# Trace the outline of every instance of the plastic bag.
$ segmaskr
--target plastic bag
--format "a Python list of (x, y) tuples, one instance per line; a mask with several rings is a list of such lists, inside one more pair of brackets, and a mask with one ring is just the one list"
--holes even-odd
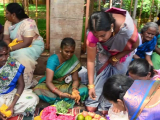
[(125, 111), (122, 111), (118, 113), (113, 112), (112, 110), (113, 106), (111, 106), (108, 112), (108, 117), (109, 115), (110, 120), (129, 120), (128, 113), (127, 111), (123, 112)]

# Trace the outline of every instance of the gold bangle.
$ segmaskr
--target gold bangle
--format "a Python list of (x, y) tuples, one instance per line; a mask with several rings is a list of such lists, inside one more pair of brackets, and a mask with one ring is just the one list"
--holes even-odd
[(17, 92), (15, 95), (19, 97), (20, 97), (20, 96)]
[(10, 49), (12, 52), (12, 47), (10, 45)]
[(119, 61), (114, 55), (112, 58), (112, 61), (117, 62)]
[(95, 87), (95, 85), (93, 83), (92, 85), (88, 85), (88, 89), (91, 89)]

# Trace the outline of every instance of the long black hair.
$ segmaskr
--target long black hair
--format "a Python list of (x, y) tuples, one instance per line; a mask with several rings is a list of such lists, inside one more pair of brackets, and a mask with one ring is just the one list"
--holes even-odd
[(17, 18), (20, 20), (24, 19), (25, 18), (29, 18), (27, 14), (25, 14), (24, 8), (17, 3), (10, 3), (8, 4), (6, 9), (12, 14), (15, 13)]
[(139, 58), (134, 60), (129, 64), (128, 71), (129, 72), (136, 75), (140, 77), (144, 77), (148, 75), (149, 72), (151, 72), (151, 76), (149, 77), (153, 77), (155, 73), (154, 74), (154, 70), (153, 66), (150, 65), (146, 59)]
[(109, 31), (111, 28), (111, 24), (113, 23), (115, 27), (115, 20), (112, 15), (112, 14), (107, 12), (101, 11), (97, 11), (99, 12), (95, 12), (90, 16), (89, 23), (89, 30), (93, 32), (94, 31)]
[(134, 81), (134, 80), (127, 76), (121, 75), (114, 75), (110, 77), (109, 77), (105, 83), (103, 87), (103, 92), (102, 92), (105, 98), (108, 100), (112, 101), (117, 102), (117, 99), (119, 99), (123, 101), (123, 98), (128, 89), (130, 88)]

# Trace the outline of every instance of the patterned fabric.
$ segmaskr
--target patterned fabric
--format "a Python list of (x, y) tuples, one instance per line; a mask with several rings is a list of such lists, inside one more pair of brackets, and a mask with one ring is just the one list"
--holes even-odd
[[(53, 85), (61, 91), (64, 92), (71, 94), (72, 92), (72, 81), (68, 83), (65, 79), (70, 75), (76, 71), (81, 67), (79, 62), (76, 56), (74, 54), (71, 59), (68, 60), (60, 65), (58, 64), (59, 59), (58, 59), (57, 55), (53, 55), (48, 59), (47, 64), (48, 67), (50, 63), (50, 65), (49, 69), (54, 70)], [(67, 102), (72, 104), (72, 108), (74, 106), (75, 102), (74, 100), (67, 98), (62, 98), (62, 99), (57, 95), (55, 94), (51, 91), (49, 89), (46, 85), (46, 83), (42, 83), (46, 81), (46, 77), (45, 77), (40, 80), (38, 85), (33, 89), (34, 91), (40, 98), (41, 99), (51, 104), (53, 104), (58, 101), (63, 100)], [(84, 101), (88, 96), (88, 90), (86, 86), (81, 84), (78, 89), (80, 93), (81, 99), (81, 101)], [(56, 61), (58, 62), (53, 62)], [(53, 59), (50, 59), (51, 58)], [(56, 65), (58, 66), (55, 66)]]
[[(23, 74), (25, 67), (22, 65), (16, 60), (14, 58), (8, 57), (6, 64), (2, 67), (0, 69), (0, 107), (2, 104), (6, 104), (8, 107), (11, 104), (17, 91), (16, 86), (17, 86), (17, 82), (20, 76), (21, 75)], [(29, 113), (33, 114), (36, 106), (38, 104), (39, 100), (38, 96), (36, 96), (33, 92), (32, 94), (32, 90), (24, 90), (14, 107), (14, 115), (21, 114), (23, 113), (25, 116), (28, 112)]]
[(156, 43), (157, 45), (157, 39), (155, 35), (154, 38), (150, 41), (145, 42), (143, 43), (139, 46), (138, 46), (136, 54), (141, 58), (145, 58), (145, 54), (146, 56), (145, 52), (149, 52), (154, 50), (155, 48)]
[(159, 104), (160, 99), (156, 96), (160, 94), (160, 81), (150, 80), (135, 80), (131, 87), (128, 89), (123, 99), (125, 105), (127, 109), (129, 114), (130, 120), (159, 120), (160, 118), (159, 114), (160, 110), (160, 102)]
[[(30, 114), (34, 114), (34, 112), (36, 108), (36, 106), (39, 102), (39, 100), (38, 96), (31, 92), (33, 91), (31, 89), (27, 89), (25, 90), (24, 90), (17, 102), (14, 107), (14, 116), (21, 114), (26, 115), (30, 113)], [(0, 107), (2, 104), (6, 104), (8, 107), (12, 102), (16, 93), (17, 89), (14, 89), (13, 91), (7, 94), (1, 95), (0, 98)]]
[(25, 67), (15, 60), (14, 58), (8, 57), (6, 64), (1, 68), (0, 69), (0, 95), (2, 94), (6, 94), (10, 92), (15, 88), (20, 75), (23, 74)]
[(98, 109), (99, 111), (108, 110), (111, 104), (106, 100), (101, 97), (103, 87), (102, 86), (106, 81), (108, 77), (109, 77), (115, 74), (126, 74), (128, 67), (133, 55), (133, 52), (121, 58), (120, 62), (117, 63), (116, 66), (112, 66), (112, 65), (108, 63), (108, 59), (112, 56), (120, 52), (128, 50), (131, 50), (133, 43), (135, 43), (137, 39), (138, 35), (137, 29), (131, 17), (127, 11), (125, 10), (120, 9), (116, 8), (112, 8), (105, 12), (117, 13), (125, 16), (125, 21), (118, 33), (105, 42), (101, 43), (97, 41), (99, 40), (94, 36), (92, 32), (89, 32), (87, 39), (87, 42), (88, 46), (93, 47), (97, 45), (96, 65), (96, 69), (94, 81), (96, 96), (96, 100), (93, 100), (89, 97), (85, 102), (85, 103), (88, 108), (90, 107), (94, 107), (92, 108), (98, 107)]
[[(6, 22), (4, 28), (4, 35), (9, 35), (11, 39), (12, 40), (16, 40), (17, 42), (18, 43), (23, 42), (23, 38), (26, 37), (33, 37), (33, 38), (32, 42), (31, 47), (22, 48), (14, 51), (12, 52), (10, 52), (10, 54), (13, 58), (17, 59), (20, 63), (26, 67), (23, 77), (24, 77), (25, 85), (26, 88), (30, 88), (32, 86), (33, 82), (33, 73), (35, 69), (35, 66), (37, 63), (36, 59), (37, 60), (42, 52), (43, 52), (44, 48), (44, 44), (43, 39), (40, 35), (36, 24), (35, 21), (29, 18), (27, 19), (25, 19), (16, 24), (12, 25), (11, 22), (7, 21)], [(14, 45), (16, 45), (15, 43)]]
[[(152, 61), (154, 68), (154, 69), (159, 70), (160, 68), (160, 55), (155, 52), (153, 52), (152, 57)], [(157, 45), (159, 48), (160, 50), (160, 33), (157, 38)]]

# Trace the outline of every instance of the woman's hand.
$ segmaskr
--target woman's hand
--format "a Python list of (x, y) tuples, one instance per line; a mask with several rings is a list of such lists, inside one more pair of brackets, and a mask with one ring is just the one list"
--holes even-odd
[(68, 93), (62, 93), (64, 92), (60, 93), (60, 95), (58, 96), (65, 98), (71, 98), (71, 95)]
[(6, 120), (5, 116), (1, 113), (0, 114), (0, 119), (5, 120)]
[(96, 97), (95, 88), (91, 88), (90, 90), (89, 88), (89, 97), (94, 100), (96, 99)]
[(73, 89), (71, 97), (72, 98), (76, 99), (75, 100), (75, 102), (79, 104), (80, 97), (79, 92), (78, 90), (74, 89)]
[(11, 115), (11, 116), (7, 118), (7, 119), (11, 117), (13, 115), (14, 111), (14, 105), (11, 104), (8, 108), (8, 109), (5, 110), (8, 111), (10, 110), (12, 114)]
[(115, 66), (119, 60), (115, 57), (117, 56), (111, 56), (108, 61), (109, 61), (110, 64), (112, 64), (112, 66)]
[(14, 105), (11, 104), (8, 108), (8, 109), (5, 110), (7, 111), (11, 111), (11, 116), (7, 118), (4, 114), (0, 113), (0, 119), (5, 120), (6, 120), (11, 117), (12, 117), (12, 116), (14, 112)]

